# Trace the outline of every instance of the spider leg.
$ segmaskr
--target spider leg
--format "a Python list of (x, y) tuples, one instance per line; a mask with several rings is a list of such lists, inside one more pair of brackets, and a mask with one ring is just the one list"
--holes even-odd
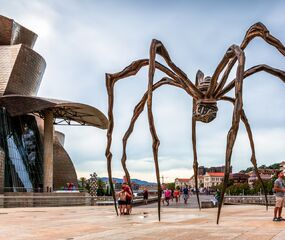
[[(130, 175), (128, 170), (126, 166), (127, 156), (126, 152), (127, 142), (129, 138), (133, 131), (136, 121), (142, 112), (143, 112), (145, 104), (147, 100), (148, 95), (147, 91), (143, 96), (139, 103), (135, 106), (131, 120), (131, 121), (127, 130), (124, 135), (122, 142), (123, 142), (123, 151), (121, 161), (125, 174), (129, 184), (131, 183), (130, 179)], [(175, 86), (183, 89), (182, 85), (178, 83), (177, 83), (172, 79), (165, 77), (153, 85), (152, 91), (154, 91), (160, 87), (160, 86), (168, 84), (169, 85)]]
[(261, 183), (265, 196), (266, 206), (266, 210), (268, 210), (268, 204), (267, 191), (264, 184), (263, 180), (262, 180), (258, 170), (256, 158), (255, 154), (255, 150), (253, 138), (252, 132), (248, 121), (246, 116), (244, 110), (242, 110), (241, 117), (241, 118), (245, 125), (248, 135), (250, 142), (250, 144), (252, 152), (251, 161), (254, 167), (256, 175), (257, 175), (258, 179)]
[[(260, 64), (262, 65), (257, 65), (252, 67), (244, 72), (244, 76), (243, 77), (244, 79), (258, 72), (264, 71), (274, 76), (279, 77), (285, 84), (285, 71), (283, 71), (279, 69), (274, 68), (264, 64)], [(219, 92), (215, 95), (215, 98), (219, 99), (227, 93), (234, 88), (236, 79), (234, 79)]]
[(226, 154), (225, 161), (225, 169), (224, 180), (222, 188), (221, 196), (220, 201), (218, 206), (217, 225), (219, 222), (219, 220), (224, 197), (225, 191), (227, 187), (229, 178), (231, 162), (231, 159), (233, 147), (235, 142), (239, 127), (239, 123), (241, 118), (242, 104), (243, 104), (242, 97), (242, 87), (244, 71), (244, 67), (245, 57), (243, 51), (238, 46), (234, 45), (227, 51), (232, 51), (232, 54), (236, 55), (238, 59), (238, 64), (236, 73), (235, 90), (235, 100), (232, 121), (232, 125), (228, 133), (227, 138)]
[[(256, 37), (260, 37), (269, 44), (273, 46), (284, 56), (285, 56), (285, 48), (283, 44), (278, 39), (271, 35), (268, 29), (262, 23), (258, 22), (250, 27), (246, 33), (244, 38), (240, 46), (240, 47), (243, 51), (246, 48), (250, 41), (251, 41)], [(214, 92), (214, 96), (218, 94), (224, 86), (228, 78), (230, 72), (232, 68), (236, 62), (237, 58), (235, 57), (228, 63), (227, 68), (224, 73), (221, 80), (217, 86)]]
[[(192, 114), (192, 138), (193, 156), (193, 164), (194, 176), (196, 195), (199, 208), (200, 211), (201, 209), (201, 207), (199, 197), (199, 193), (198, 188), (199, 190), (198, 181), (198, 162), (197, 158), (196, 139), (196, 121)], [(204, 78), (204, 74), (199, 70), (196, 75), (196, 79), (195, 84), (197, 87), (198, 83), (198, 79), (202, 79)], [(196, 107), (196, 102), (194, 98), (193, 99), (193, 113)]]
[[(176, 81), (184, 86), (186, 91), (193, 97), (198, 98), (203, 95), (192, 83), (187, 77), (171, 60), (165, 48), (162, 43), (156, 40), (152, 40), (151, 49), (154, 48), (155, 50), (153, 54), (150, 54), (153, 60), (143, 59), (135, 61), (128, 66), (120, 72), (113, 74), (106, 74), (106, 84), (108, 95), (108, 114), (109, 124), (107, 132), (107, 144), (106, 148), (105, 155), (107, 159), (107, 167), (110, 187), (114, 201), (114, 205), (118, 216), (118, 212), (116, 202), (115, 194), (112, 182), (111, 164), (112, 158), (111, 148), (112, 140), (112, 136), (114, 125), (113, 115), (114, 95), (114, 87), (115, 83), (119, 80), (136, 74), (143, 66), (150, 65), (149, 77), (148, 98), (148, 105), (152, 104), (151, 103), (152, 91), (151, 92), (153, 81), (153, 77), (154, 76), (150, 77), (151, 73), (153, 73), (156, 68), (160, 70), (165, 73)], [(156, 144), (158, 143), (156, 137), (155, 129), (151, 126), (153, 122), (153, 117), (151, 111), (151, 107), (148, 107), (148, 112), (150, 128), (153, 139)], [(155, 54), (160, 54), (166, 61), (172, 70), (155, 61)], [(159, 218), (160, 220), (160, 201), (159, 204)], [(155, 148), (159, 146), (155, 146), (153, 149), (155, 154)], [(155, 161), (156, 170), (158, 166)], [(159, 184), (159, 188), (161, 188), (160, 183)]]
[[(268, 210), (268, 196), (267, 191), (265, 187), (264, 183), (259, 173), (257, 165), (256, 157), (255, 152), (255, 148), (254, 143), (253, 136), (250, 125), (247, 118), (245, 113), (243, 109), (242, 108), (241, 115), (241, 119), (243, 122), (246, 128), (246, 129), (250, 143), (251, 150), (252, 154), (251, 157), (251, 161), (253, 165), (256, 175), (259, 181), (261, 182), (262, 188), (264, 192), (266, 205), (266, 209)], [(230, 97), (225, 96), (220, 99), (222, 100), (228, 101), (234, 104), (234, 99)]]
[(188, 91), (192, 93), (191, 95), (196, 98), (202, 98), (203, 96), (202, 92), (196, 87), (182, 70), (174, 64), (169, 55), (167, 50), (161, 41), (154, 39), (153, 39), (151, 44), (155, 50), (155, 54), (158, 54), (163, 57), (169, 67), (180, 77), (181, 81), (180, 83), (186, 88), (184, 89), (188, 89)]
[(153, 81), (155, 70), (155, 59), (157, 51), (160, 49), (160, 45), (158, 44), (156, 40), (152, 40), (152, 42), (150, 47), (149, 68), (148, 77), (149, 81), (148, 84), (147, 105), (148, 121), (153, 143), (152, 146), (153, 154), (155, 165), (156, 175), (158, 187), (158, 217), (160, 222), (161, 195), (161, 190), (160, 177), (158, 159), (158, 150), (160, 143), (159, 139), (156, 132), (153, 115), (152, 110), (152, 97)]
[[(193, 155), (193, 159), (194, 157), (193, 164), (194, 176), (195, 186), (195, 190), (198, 204), (199, 208), (200, 211), (201, 209), (201, 208), (199, 196), (198, 175), (198, 162), (197, 157), (196, 140), (196, 121), (192, 115), (192, 137)], [(194, 107), (194, 100), (193, 102), (193, 109)]]
[[(130, 181), (130, 175), (126, 166), (126, 162), (127, 158), (126, 150), (127, 142), (129, 138), (133, 131), (136, 121), (140, 115), (143, 111), (147, 98), (147, 92), (146, 92), (140, 101), (136, 106), (129, 126), (123, 137), (123, 152), (121, 160), (122, 165), (125, 172), (125, 174), (128, 180), (129, 183)], [(195, 186), (197, 190), (198, 188), (198, 183), (197, 179), (198, 167), (197, 157), (196, 144), (196, 122), (192, 117), (192, 138), (193, 142), (194, 160), (193, 166), (194, 170), (195, 180)], [(167, 84), (182, 88), (183, 89), (182, 85), (173, 81), (174, 80), (165, 77), (153, 85), (153, 91), (165, 84)], [(196, 191), (197, 199), (199, 207), (201, 210), (198, 191)]]
[[(161, 42), (157, 40), (153, 40), (158, 49), (157, 54), (161, 55), (169, 66), (171, 70), (155, 60), (155, 67), (176, 81), (183, 85), (185, 89), (192, 97), (197, 98), (201, 98), (203, 95), (200, 90), (195, 87), (195, 86), (183, 71), (178, 68), (171, 60), (165, 47)], [(113, 85), (119, 80), (125, 78), (136, 75), (139, 70), (143, 67), (149, 65), (149, 59), (140, 59), (135, 61), (134, 61), (128, 66), (121, 71), (113, 74), (106, 74), (106, 82), (108, 93), (114, 87)]]

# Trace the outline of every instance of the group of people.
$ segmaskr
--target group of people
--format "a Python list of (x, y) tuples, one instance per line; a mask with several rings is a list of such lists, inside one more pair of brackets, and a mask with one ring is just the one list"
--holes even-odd
[[(277, 178), (274, 183), (274, 188), (276, 199), (273, 221), (277, 222), (278, 221), (285, 221), (285, 218), (282, 217), (282, 210), (285, 203), (285, 192), (284, 175), (283, 171), (276, 172)], [(166, 187), (161, 193), (161, 200), (163, 204), (169, 206), (170, 200), (175, 201), (177, 205), (180, 200), (182, 194), (185, 206), (186, 205), (190, 195), (190, 191), (187, 185), (181, 189), (178, 186), (175, 190), (171, 190)], [(119, 209), (121, 215), (129, 215), (131, 212), (131, 205), (133, 198), (132, 191), (130, 187), (127, 183), (123, 183), (121, 191), (117, 193)], [(148, 198), (148, 190), (145, 188), (143, 192), (143, 197), (145, 204), (147, 204)], [(216, 202), (220, 202), (220, 191), (217, 191), (215, 195)], [(70, 183), (68, 190), (71, 186)]]
[(181, 196), (183, 196), (184, 204), (187, 205), (187, 202), (189, 198), (190, 194), (190, 192), (188, 186), (186, 186), (181, 189), (178, 186), (175, 190), (171, 190), (167, 188), (164, 190), (162, 190), (161, 196), (161, 200), (164, 206), (166, 201), (166, 205), (169, 206), (169, 201), (172, 200), (173, 202), (175, 198), (175, 202), (177, 205), (180, 200)]
[(117, 193), (119, 209), (120, 213), (120, 215), (129, 215), (131, 212), (131, 205), (133, 197), (132, 191), (130, 187), (127, 183), (123, 183), (122, 186), (121, 191)]

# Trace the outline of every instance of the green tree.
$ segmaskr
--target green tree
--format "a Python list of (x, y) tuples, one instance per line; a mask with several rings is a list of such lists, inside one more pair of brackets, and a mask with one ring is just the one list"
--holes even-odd
[(227, 188), (226, 192), (230, 192), (231, 195), (239, 195), (243, 194), (246, 195), (250, 194), (250, 188), (248, 184), (249, 183), (237, 183), (232, 185)]
[[(275, 179), (273, 178), (269, 180), (263, 180), (264, 185), (267, 193), (269, 194), (273, 194), (273, 189), (274, 181)], [(253, 184), (253, 188), (251, 189), (251, 193), (253, 194), (257, 194), (261, 192), (263, 195), (264, 193), (261, 182), (258, 180)]]
[(263, 166), (262, 164), (259, 168), (258, 166), (259, 169), (264, 169), (269, 168), (267, 166), (263, 164)]
[(175, 190), (175, 183), (174, 182), (172, 183), (168, 183), (166, 186), (167, 188), (171, 190)]
[(106, 185), (105, 182), (103, 182), (99, 177), (97, 181), (97, 187), (98, 185), (97, 190), (97, 196), (101, 196), (105, 195), (105, 190), (104, 190)]
[(250, 172), (254, 170), (254, 167), (249, 167), (245, 170), (245, 174), (246, 173)]
[(84, 191), (85, 189), (85, 187), (87, 179), (84, 177), (80, 177), (80, 179), (78, 181), (78, 185), (80, 189), (80, 190)]
[(271, 165), (267, 168), (274, 169), (278, 169), (279, 171), (280, 167), (280, 163), (275, 163)]

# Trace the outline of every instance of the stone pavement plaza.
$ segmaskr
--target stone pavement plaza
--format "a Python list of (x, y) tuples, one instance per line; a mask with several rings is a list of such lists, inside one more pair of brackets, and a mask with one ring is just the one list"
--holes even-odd
[(8, 209), (2, 208), (0, 211), (0, 239), (7, 240), (30, 239), (45, 240), (62, 239), (66, 240), (121, 239), (145, 239), (149, 240), (160, 239), (220, 239), (241, 239), (239, 240), (252, 239), (264, 240), (271, 239), (285, 239), (285, 222), (272, 222), (272, 218), (273, 206), (267, 212), (264, 206), (245, 205), (233, 206), (224, 206), (222, 213), (222, 217), (219, 225), (215, 224), (217, 208), (199, 210), (195, 208), (169, 207), (162, 207), (162, 221), (158, 223), (156, 204), (146, 206), (142, 206), (133, 208), (133, 213), (129, 216), (115, 216), (113, 206), (79, 207), (63, 207), (41, 208), (13, 208)]

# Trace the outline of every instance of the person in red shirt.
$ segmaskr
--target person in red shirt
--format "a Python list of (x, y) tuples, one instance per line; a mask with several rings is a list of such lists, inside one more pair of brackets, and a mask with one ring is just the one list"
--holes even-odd
[(124, 214), (129, 215), (131, 211), (131, 204), (133, 197), (133, 195), (131, 189), (128, 185), (127, 183), (123, 183), (122, 185), (122, 189), (126, 192), (126, 213)]
[(180, 191), (178, 187), (174, 190), (174, 191), (173, 195), (175, 199), (176, 203), (177, 205), (178, 203), (178, 201), (180, 197)]
[(165, 198), (167, 205), (168, 207), (169, 205), (169, 201), (171, 197), (171, 191), (167, 188), (166, 187), (165, 194)]

